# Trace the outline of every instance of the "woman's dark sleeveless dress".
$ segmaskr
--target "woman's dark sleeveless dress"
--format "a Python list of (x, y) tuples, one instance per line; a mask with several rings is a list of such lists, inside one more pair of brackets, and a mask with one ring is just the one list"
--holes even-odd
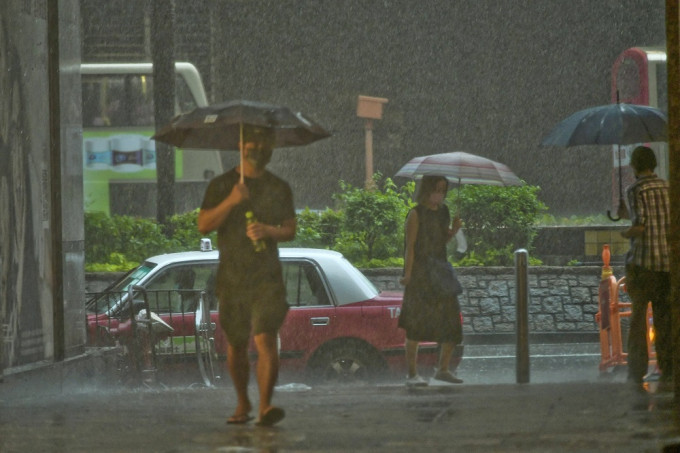
[(418, 232), (414, 249), (414, 260), (410, 282), (405, 289), (403, 303), (398, 323), (399, 327), (405, 329), (407, 339), (417, 341), (431, 341), (439, 343), (445, 343), (452, 342), (457, 344), (462, 342), (462, 330), (458, 305), (455, 296), (438, 298), (432, 294), (427, 273), (426, 261), (429, 255), (442, 259), (446, 259), (447, 232), (450, 221), (449, 209), (445, 206), (441, 206), (438, 210), (432, 210), (420, 204), (413, 208), (417, 211), (419, 222)]

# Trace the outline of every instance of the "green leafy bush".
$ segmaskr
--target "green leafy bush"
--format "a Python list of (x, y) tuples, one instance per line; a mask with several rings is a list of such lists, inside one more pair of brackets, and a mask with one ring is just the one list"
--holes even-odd
[(329, 208), (323, 211), (313, 211), (308, 208), (306, 208), (297, 214), (297, 231), (295, 240), (284, 245), (288, 247), (308, 247), (329, 249), (333, 247), (340, 233), (343, 217), (343, 212), (333, 210)]
[(86, 265), (86, 270), (89, 272), (112, 272), (125, 271), (136, 267), (139, 263), (128, 261), (124, 255), (120, 253), (110, 253), (107, 263), (93, 263)]
[[(174, 215), (169, 218), (166, 236), (170, 238), (172, 242), (171, 246), (173, 251), (187, 251), (198, 250), (200, 244), (200, 240), (206, 236), (200, 233), (197, 228), (197, 222), (199, 209), (187, 213)], [(216, 232), (212, 232), (207, 236), (216, 246)]]
[(109, 263), (112, 254), (119, 254), (123, 256), (125, 262), (140, 262), (146, 257), (153, 254), (162, 253), (171, 248), (172, 243), (163, 233), (162, 229), (154, 220), (143, 218), (136, 218), (128, 216), (108, 216), (99, 212), (85, 214), (85, 257), (86, 263)]
[[(303, 210), (297, 214), (298, 231), (294, 241), (281, 245), (289, 247), (308, 247), (334, 249), (342, 253), (355, 265), (362, 268), (403, 266), (404, 223), (407, 213), (415, 204), (412, 200), (416, 184), (409, 182), (399, 189), (389, 177), (383, 181), (381, 174), (375, 174), (373, 189), (357, 188), (340, 180), (340, 191), (334, 195), (336, 206), (322, 211)], [(547, 208), (537, 198), (539, 188), (534, 186), (510, 187), (475, 186), (469, 185), (448, 194), (447, 201), (453, 215), (460, 212), (468, 242), (468, 250), (462, 255), (456, 254), (454, 240), (449, 247), (449, 255), (456, 258), (455, 264), (461, 266), (478, 266), (489, 265), (510, 266), (514, 264), (514, 251), (522, 247), (530, 251), (536, 232), (537, 219)], [(158, 225), (154, 219), (119, 216), (108, 217), (102, 213), (85, 213), (85, 258), (87, 271), (118, 271), (130, 269), (146, 258), (158, 254), (198, 249), (202, 235), (196, 230), (198, 209), (187, 213), (175, 215), (170, 218), (167, 226)], [(207, 236), (216, 244), (216, 232)], [(540, 264), (539, 260), (530, 257), (531, 264)]]
[(399, 190), (389, 177), (381, 184), (382, 177), (379, 173), (374, 176), (374, 188), (368, 189), (353, 187), (344, 181), (340, 181), (341, 192), (335, 195), (339, 210), (343, 211), (340, 234), (336, 239), (335, 248), (352, 261), (368, 261), (403, 256), (404, 219), (412, 204), (411, 199), (414, 186), (411, 182)]
[(478, 263), (486, 265), (509, 266), (514, 265), (514, 251), (521, 248), (531, 251), (533, 240), (537, 234), (536, 225), (536, 218), (548, 208), (536, 197), (540, 189), (536, 186), (529, 185), (508, 187), (477, 185), (465, 185), (460, 190), (450, 191), (447, 199), (451, 206), (455, 206), (451, 213), (459, 213), (464, 225), (463, 229), (468, 243), (468, 252), (457, 261), (464, 263)]
[(556, 218), (555, 216), (548, 214), (542, 214), (536, 218), (536, 224), (542, 226), (610, 226), (612, 222), (606, 215), (602, 214), (587, 216), (579, 216), (573, 215), (569, 217), (562, 217)]
[[(196, 227), (198, 210), (189, 213), (172, 216), (169, 221), (167, 229), (157, 223), (154, 219), (125, 216), (108, 216), (100, 212), (85, 212), (85, 267), (87, 271), (100, 271), (105, 269), (111, 271), (122, 271), (127, 270), (137, 265), (149, 256), (166, 253), (198, 249), (202, 235), (198, 231)], [(214, 242), (215, 234), (209, 236)]]

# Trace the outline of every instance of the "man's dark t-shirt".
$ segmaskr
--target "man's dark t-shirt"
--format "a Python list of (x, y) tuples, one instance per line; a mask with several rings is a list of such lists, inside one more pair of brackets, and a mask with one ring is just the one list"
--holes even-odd
[[(260, 178), (244, 178), (250, 194), (249, 200), (234, 207), (227, 218), (217, 229), (218, 247), (220, 254), (220, 263), (216, 285), (218, 295), (226, 289), (230, 291), (251, 290), (256, 286), (261, 286), (273, 277), (282, 283), (280, 275), (281, 271), (276, 241), (266, 239), (266, 251), (255, 252), (252, 242), (246, 235), (246, 212), (251, 209), (259, 223), (271, 225), (279, 225), (285, 220), (295, 218), (292, 192), (288, 183), (266, 170)], [(206, 192), (200, 209), (212, 209), (225, 199), (240, 179), (240, 174), (233, 169), (211, 180)]]

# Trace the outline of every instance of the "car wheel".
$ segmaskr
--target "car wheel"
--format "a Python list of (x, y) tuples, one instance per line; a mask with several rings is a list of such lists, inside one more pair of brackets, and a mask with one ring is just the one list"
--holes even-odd
[(346, 342), (335, 345), (329, 346), (314, 359), (310, 368), (310, 378), (320, 381), (340, 383), (349, 383), (374, 379), (384, 367), (384, 362), (377, 352), (370, 350), (369, 347), (358, 342)]

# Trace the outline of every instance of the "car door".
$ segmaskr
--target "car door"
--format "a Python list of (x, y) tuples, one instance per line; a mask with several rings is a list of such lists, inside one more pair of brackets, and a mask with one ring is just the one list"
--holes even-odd
[(290, 309), (285, 322), (280, 331), (280, 355), (282, 360), (295, 361), (304, 359), (321, 344), (337, 335), (337, 324), (336, 309), (323, 276), (317, 263), (313, 261), (304, 259), (282, 259), (283, 274), (287, 293), (287, 299)]
[(157, 314), (174, 329), (169, 336), (161, 341), (159, 347), (159, 352), (164, 355), (177, 355), (181, 356), (195, 353), (195, 313), (201, 293), (206, 287), (215, 271), (215, 266), (210, 263), (183, 263), (170, 266), (160, 272), (151, 280), (145, 286), (151, 311)]

